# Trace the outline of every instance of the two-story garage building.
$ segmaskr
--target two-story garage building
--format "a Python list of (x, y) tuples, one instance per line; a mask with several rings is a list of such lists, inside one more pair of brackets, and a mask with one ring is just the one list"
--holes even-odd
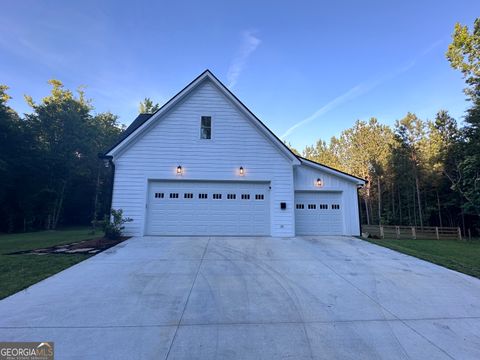
[(112, 205), (113, 209), (123, 209), (124, 215), (133, 219), (126, 227), (125, 232), (130, 235), (210, 235), (243, 236), (348, 235), (360, 235), (357, 187), (364, 185), (364, 180), (297, 156), (278, 138), (208, 70), (195, 79), (154, 114), (141, 114), (130, 126), (119, 141), (104, 155), (110, 158), (115, 170)]

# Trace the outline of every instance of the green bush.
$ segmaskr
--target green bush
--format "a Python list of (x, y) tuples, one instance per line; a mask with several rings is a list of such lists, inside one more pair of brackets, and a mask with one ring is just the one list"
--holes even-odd
[(122, 232), (124, 228), (125, 223), (133, 221), (133, 219), (129, 218), (123, 218), (123, 209), (117, 209), (119, 210), (112, 209), (110, 217), (106, 216), (104, 223), (104, 230), (106, 238), (114, 240), (118, 239), (122, 236)]

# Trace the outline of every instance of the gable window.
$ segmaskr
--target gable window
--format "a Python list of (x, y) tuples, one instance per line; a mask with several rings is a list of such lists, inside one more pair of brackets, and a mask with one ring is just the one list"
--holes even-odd
[(200, 139), (211, 139), (212, 132), (211, 131), (211, 124), (212, 126), (211, 116), (203, 116), (202, 115), (201, 120)]

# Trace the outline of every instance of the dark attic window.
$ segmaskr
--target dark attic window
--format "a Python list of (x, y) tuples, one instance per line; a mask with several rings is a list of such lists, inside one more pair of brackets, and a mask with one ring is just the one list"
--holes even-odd
[(212, 125), (211, 117), (209, 116), (202, 116), (201, 119), (200, 139), (211, 139), (211, 123)]

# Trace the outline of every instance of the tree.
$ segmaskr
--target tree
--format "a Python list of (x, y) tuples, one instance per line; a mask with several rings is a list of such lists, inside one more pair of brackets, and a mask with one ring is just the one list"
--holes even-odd
[[(437, 114), (435, 120), (427, 122), (428, 132), (428, 137), (424, 148), (425, 166), (428, 170), (426, 177), (428, 183), (434, 194), (434, 202), (436, 205), (436, 211), (438, 218), (438, 225), (443, 226), (442, 212), (445, 207), (453, 202), (456, 206), (456, 198), (452, 199), (450, 185), (448, 177), (452, 170), (452, 166), (456, 161), (454, 153), (460, 137), (459, 131), (456, 120), (450, 116), (446, 110), (440, 110)], [(448, 197), (444, 196), (448, 193)]]
[(25, 96), (27, 103), (33, 108), (33, 113), (26, 116), (27, 124), (35, 135), (37, 145), (45, 157), (44, 166), (44, 172), (47, 178), (43, 188), (40, 192), (40, 196), (44, 199), (45, 228), (53, 230), (57, 227), (64, 204), (65, 196), (69, 191), (70, 182), (82, 173), (81, 166), (85, 161), (85, 156), (89, 153), (93, 131), (90, 114), (91, 106), (85, 99), (81, 91), (77, 97), (70, 91), (63, 88), (63, 84), (57, 80), (50, 80), (49, 83), (52, 87), (51, 94), (42, 99), (41, 103), (36, 104), (30, 96)]
[[(367, 183), (365, 187), (362, 191), (366, 221), (369, 225), (373, 219), (373, 215), (372, 200), (376, 199), (377, 204), (376, 215), (378, 224), (382, 222), (382, 198), (384, 177), (390, 152), (390, 146), (393, 141), (393, 134), (389, 127), (381, 124), (375, 118), (371, 118), (368, 122), (358, 120), (352, 128), (343, 131), (339, 138), (332, 137), (328, 145), (325, 141), (320, 140), (313, 146), (307, 146), (303, 152), (305, 157), (324, 164), (360, 177), (366, 179)], [(373, 184), (377, 190), (372, 189)]]
[(480, 18), (477, 18), (474, 23), (473, 29), (471, 33), (467, 26), (456, 23), (452, 38), (452, 42), (449, 46), (446, 56), (453, 68), (461, 71), (464, 77), (467, 86), (464, 90), (468, 98), (472, 103), (472, 107), (468, 110), (465, 119), (465, 125), (462, 129), (462, 136), (456, 151), (459, 159), (454, 170), (449, 175), (452, 184), (452, 188), (460, 194), (466, 201), (463, 209), (480, 217)]
[(97, 154), (111, 144), (114, 138), (120, 134), (121, 129), (118, 125), (116, 116), (109, 113), (95, 115), (91, 114), (93, 108), (90, 102), (86, 100), (82, 90), (77, 91), (77, 96), (72, 91), (64, 89), (63, 84), (57, 80), (49, 80), (52, 87), (50, 95), (42, 99), (41, 103), (35, 103), (31, 97), (26, 96), (27, 103), (32, 107), (33, 113), (26, 115), (25, 123), (34, 136), (34, 142), (43, 159), (40, 163), (41, 168), (38, 172), (39, 188), (35, 195), (39, 199), (37, 213), (42, 217), (40, 221), (46, 229), (55, 229), (59, 224), (62, 214), (74, 222), (86, 222), (91, 216), (99, 175), (99, 163)]
[(457, 22), (455, 25), (454, 32), (452, 36), (452, 42), (449, 46), (446, 55), (450, 63), (453, 68), (461, 71), (467, 84), (467, 88), (465, 88), (465, 92), (470, 99), (475, 100), (480, 96), (480, 18), (477, 18), (474, 22), (474, 26), (472, 32), (470, 32), (467, 26), (463, 26)]
[(21, 126), (18, 115), (6, 104), (11, 97), (7, 94), (8, 87), (5, 85), (0, 85), (0, 180), (0, 217), (6, 220), (2, 225), (3, 231), (11, 231), (14, 226), (15, 220), (14, 213), (8, 210), (14, 205), (11, 195), (15, 188), (16, 178), (14, 170), (19, 148), (22, 148), (22, 142), (19, 143), (19, 135), (21, 132)]
[(318, 140), (315, 145), (311, 146), (306, 146), (302, 153), (304, 157), (314, 161), (340, 170), (342, 167), (334, 151), (333, 147), (336, 140), (337, 139), (333, 138), (329, 144), (322, 140)]
[[(338, 157), (343, 164), (346, 171), (367, 180), (367, 183), (362, 191), (362, 196), (364, 201), (366, 220), (368, 225), (373, 219), (376, 210), (377, 224), (382, 222), (382, 202), (383, 184), (385, 172), (390, 151), (390, 146), (393, 140), (393, 133), (387, 126), (380, 124), (376, 118), (371, 118), (368, 122), (364, 121), (357, 121), (352, 128), (343, 131), (338, 141), (333, 142)], [(376, 199), (376, 209), (374, 212), (372, 201)], [(376, 189), (372, 190), (375, 185)]]
[(290, 150), (291, 151), (296, 155), (300, 155), (300, 154), (296, 148), (292, 146), (292, 144), (291, 143), (284, 140), (283, 143), (284, 141), (284, 143)]
[(145, 113), (150, 114), (154, 113), (158, 110), (160, 109), (160, 105), (158, 103), (154, 103), (150, 98), (146, 97), (143, 101), (140, 102), (139, 107), (139, 113)]
[(407, 115), (402, 119), (396, 122), (396, 128), (395, 132), (397, 140), (400, 144), (400, 148), (407, 157), (409, 161), (409, 167), (414, 183), (416, 198), (416, 205), (418, 208), (418, 215), (421, 228), (424, 227), (423, 218), (422, 202), (420, 184), (420, 179), (422, 168), (421, 166), (423, 161), (422, 154), (423, 147), (425, 146), (425, 138), (426, 134), (425, 123), (414, 114), (408, 112)]

